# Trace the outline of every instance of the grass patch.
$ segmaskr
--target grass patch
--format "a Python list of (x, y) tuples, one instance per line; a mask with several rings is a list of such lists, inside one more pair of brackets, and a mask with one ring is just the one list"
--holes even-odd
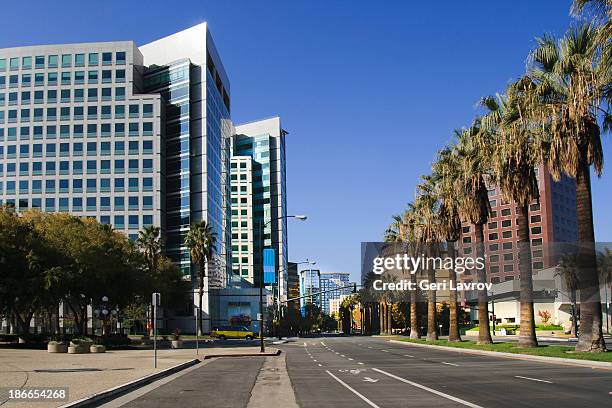
[(459, 348), (511, 353), (533, 355), (548, 357), (555, 357), (573, 359), (597, 361), (612, 362), (612, 352), (598, 353), (578, 352), (574, 352), (574, 347), (570, 346), (542, 345), (536, 348), (521, 348), (517, 347), (516, 343), (504, 342), (499, 342), (491, 344), (478, 345), (475, 341), (467, 340), (459, 342), (448, 342), (445, 340), (440, 340), (429, 342), (424, 339), (411, 339), (403, 338), (401, 341), (424, 344), (429, 344), (441, 346)]

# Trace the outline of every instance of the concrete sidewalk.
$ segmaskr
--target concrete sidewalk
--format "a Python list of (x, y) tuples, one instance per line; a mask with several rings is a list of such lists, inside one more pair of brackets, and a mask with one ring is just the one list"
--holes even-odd
[[(158, 369), (153, 369), (153, 350), (108, 351), (103, 354), (60, 354), (48, 353), (44, 350), (4, 349), (0, 350), (0, 387), (38, 387), (42, 388), (57, 387), (69, 387), (69, 402), (75, 401), (117, 386), (142, 378), (196, 358), (203, 359), (209, 356), (229, 356), (250, 354), (259, 355), (259, 347), (214, 347), (200, 348), (198, 356), (195, 349), (165, 350), (158, 350)], [(7, 402), (0, 400), (1, 407), (56, 407), (65, 405), (68, 401), (56, 402)], [(265, 354), (278, 353), (277, 349), (268, 347)]]

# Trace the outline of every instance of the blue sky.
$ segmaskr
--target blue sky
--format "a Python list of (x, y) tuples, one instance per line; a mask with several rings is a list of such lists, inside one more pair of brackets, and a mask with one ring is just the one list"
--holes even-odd
[[(3, 23), (0, 27), (0, 47), (50, 43), (119, 40), (134, 40), (140, 45), (207, 20), (231, 81), (233, 118), (236, 123), (279, 114), (287, 131), (289, 212), (309, 214), (308, 222), (290, 221), (289, 247), (291, 260), (298, 261), (308, 258), (317, 260), (322, 270), (351, 272), (356, 279), (359, 275), (360, 242), (379, 240), (392, 214), (401, 212), (413, 195), (418, 176), (427, 172), (437, 150), (452, 139), (452, 130), (470, 124), (480, 97), (503, 90), (504, 86), (523, 72), (526, 57), (535, 36), (545, 32), (562, 33), (571, 21), (569, 13), (570, 0), (523, 0), (454, 2), (360, 1), (179, 1), (110, 1), (98, 2), (64, 1), (51, 4), (45, 1), (10, 2), (3, 5)], [(611, 196), (609, 168), (606, 175), (593, 183), (597, 240), (612, 241), (610, 203)], [(604, 136), (604, 151), (610, 155), (610, 136)]]

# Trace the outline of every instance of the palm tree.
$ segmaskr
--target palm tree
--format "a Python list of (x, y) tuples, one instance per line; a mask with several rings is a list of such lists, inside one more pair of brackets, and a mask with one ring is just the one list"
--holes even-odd
[(570, 248), (570, 251), (563, 254), (559, 263), (555, 269), (555, 276), (560, 276), (563, 280), (571, 305), (572, 325), (571, 333), (577, 337), (578, 329), (577, 302), (577, 291), (579, 287), (579, 280), (577, 272), (577, 257), (574, 248)]
[[(142, 252), (146, 261), (148, 270), (151, 277), (156, 274), (158, 261), (161, 254), (162, 242), (160, 235), (161, 228), (154, 226), (148, 226), (143, 231), (139, 231), (136, 243)], [(153, 308), (153, 304), (150, 305), (150, 313), (151, 319), (153, 319), (154, 313)], [(153, 335), (153, 325), (151, 321), (150, 330), (150, 335)]]
[(533, 84), (529, 97), (528, 114), (535, 125), (545, 130), (546, 155), (545, 163), (556, 181), (564, 174), (576, 179), (577, 210), (580, 277), (581, 323), (580, 335), (576, 350), (598, 352), (606, 350), (602, 329), (602, 314), (596, 265), (590, 172), (591, 165), (598, 176), (602, 173), (603, 154), (600, 136), (601, 130), (608, 131), (612, 125), (612, 118), (608, 111), (612, 71), (606, 54), (599, 51), (598, 33), (594, 26), (588, 24), (570, 28), (562, 39), (547, 35), (537, 39), (538, 45), (530, 54), (527, 77)]
[(598, 42), (603, 46), (607, 46), (612, 36), (612, 0), (574, 0), (571, 10), (572, 14), (577, 16), (584, 14), (588, 17), (593, 18), (594, 22), (598, 24)]
[[(430, 258), (433, 254), (434, 247), (438, 239), (438, 221), (437, 217), (438, 205), (435, 190), (431, 176), (422, 176), (423, 182), (417, 186), (419, 193), (414, 203), (415, 211), (417, 218), (417, 228), (419, 228), (421, 239), (425, 247), (426, 256)], [(427, 337), (427, 341), (434, 341), (438, 339), (436, 299), (436, 289), (429, 289), (427, 298), (428, 302)], [(435, 267), (427, 267), (428, 280), (430, 284), (436, 281), (436, 272)]]
[[(432, 165), (433, 175), (436, 182), (436, 187), (440, 201), (440, 208), (438, 214), (439, 221), (440, 235), (446, 241), (447, 251), (449, 255), (453, 260), (453, 266), (456, 256), (455, 245), (461, 236), (462, 230), (462, 225), (458, 210), (458, 204), (455, 195), (458, 166), (451, 149), (447, 147), (438, 153), (438, 160)], [(451, 290), (449, 293), (449, 342), (461, 341), (458, 322), (457, 290)], [(449, 283), (456, 288), (456, 271), (453, 269), (449, 271)]]
[(530, 90), (528, 81), (520, 81), (508, 87), (505, 98), (500, 96), (484, 98), (480, 103), (489, 110), (481, 119), (482, 131), (489, 133), (493, 142), (491, 153), (492, 181), (500, 188), (503, 198), (516, 204), (517, 213), (520, 279), (520, 324), (519, 347), (538, 347), (535, 330), (531, 245), (528, 210), (530, 203), (539, 199), (539, 190), (535, 167), (539, 164), (542, 153), (538, 141), (540, 140), (532, 130), (529, 122), (523, 113), (525, 109), (524, 94)]
[[(387, 230), (385, 234), (385, 241), (392, 242), (402, 243), (403, 250), (413, 255), (417, 253), (418, 245), (417, 240), (418, 240), (414, 222), (414, 209), (411, 203), (402, 215), (393, 215), (393, 222)], [(410, 314), (410, 338), (416, 339), (420, 338), (418, 326), (417, 304), (418, 298), (418, 293), (416, 287), (416, 271), (411, 271), (410, 275), (410, 279), (415, 289), (410, 291)]]
[[(490, 141), (486, 132), (481, 132), (479, 123), (477, 119), (470, 128), (456, 132), (457, 138), (457, 143), (453, 149), (453, 153), (458, 161), (459, 170), (457, 174), (458, 180), (455, 193), (458, 203), (458, 209), (460, 217), (474, 225), (476, 238), (476, 257), (484, 260), (485, 251), (484, 226), (487, 222), (491, 211), (490, 203), (488, 197), (488, 191), (485, 179), (488, 177), (488, 166)], [(478, 315), (479, 327), (478, 344), (491, 344), (492, 340), (489, 328), (488, 297), (487, 290), (478, 290)], [(486, 267), (477, 269), (478, 282), (487, 283)]]
[(190, 227), (190, 229), (185, 238), (185, 246), (189, 248), (192, 261), (198, 265), (198, 300), (197, 323), (197, 331), (199, 335), (203, 335), (202, 328), (202, 305), (204, 289), (204, 280), (209, 263), (212, 259), (216, 246), (217, 236), (205, 219), (197, 223), (193, 223)]

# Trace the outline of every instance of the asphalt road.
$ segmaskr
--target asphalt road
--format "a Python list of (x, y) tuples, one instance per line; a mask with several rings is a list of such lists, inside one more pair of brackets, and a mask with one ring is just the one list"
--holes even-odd
[[(612, 405), (612, 370), (535, 362), (491, 356), (484, 356), (391, 343), (383, 338), (357, 337), (331, 337), (302, 339), (279, 346), (285, 354), (288, 372), (297, 402), (301, 408), (342, 408), (369, 407), (373, 408), (412, 407), (424, 408), (467, 407), (552, 407), (556, 408), (601, 407)], [(259, 357), (215, 359), (176, 374), (159, 385), (155, 383), (104, 406), (109, 408), (126, 407), (177, 407), (181, 408), (200, 407), (246, 407), (258, 376), (268, 376), (261, 369), (264, 359)], [(270, 401), (270, 408), (283, 408), (282, 401)]]
[(287, 368), (300, 406), (304, 408), (315, 407), (474, 407), (582, 407), (609, 406), (612, 402), (612, 371), (494, 357), (473, 355), (411, 346), (397, 345), (380, 339), (367, 337), (307, 339), (281, 347), (287, 352)]

